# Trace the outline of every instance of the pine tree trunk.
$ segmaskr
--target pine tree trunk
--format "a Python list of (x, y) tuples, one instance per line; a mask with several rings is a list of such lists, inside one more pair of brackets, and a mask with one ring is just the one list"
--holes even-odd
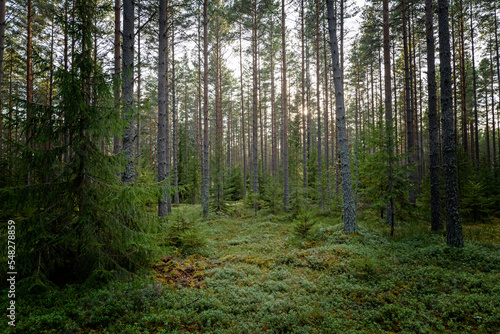
[(496, 139), (495, 118), (495, 106), (494, 85), (494, 81), (493, 56), (491, 52), (490, 55), (490, 73), (491, 95), (491, 103), (492, 125), (492, 133), (493, 155), (493, 163), (495, 166), (496, 162)]
[(274, 35), (273, 37), (274, 29), (274, 22), (272, 19), (271, 23), (270, 34), (270, 47), (271, 51), (270, 58), (270, 64), (271, 96), (271, 116), (272, 154), (272, 173), (274, 178), (277, 179), (278, 177), (278, 152), (277, 154), (278, 146), (277, 129), (275, 93), (275, 88), (274, 65)]
[(385, 106), (385, 113), (386, 141), (388, 158), (387, 165), (388, 182), (387, 187), (389, 196), (386, 207), (386, 223), (391, 226), (391, 237), (394, 233), (394, 223), (393, 192), (393, 131), (392, 108), (391, 75), (391, 65), (390, 60), (391, 56), (390, 51), (390, 32), (389, 7), (388, 0), (383, 0), (383, 33), (384, 65)]
[(426, 0), (426, 30), (427, 52), (428, 109), (429, 129), (430, 174), (431, 198), (431, 229), (434, 231), (443, 230), (443, 225), (441, 211), (440, 169), (439, 160), (439, 145), (438, 132), (439, 124), (437, 110), (437, 100), (435, 70), (435, 49), (433, 29), (433, 7), (432, 0)]
[[(498, 38), (498, 21), (497, 17), (496, 8), (495, 9), (495, 46), (496, 52), (497, 72), (497, 79), (499, 92), (500, 94), (500, 54)], [(493, 142), (496, 143), (495, 140), (495, 127), (493, 127)], [(498, 145), (499, 151), (498, 153), (500, 158), (500, 134), (499, 136), (499, 140)], [(495, 156), (494, 160), (496, 163), (496, 148), (494, 147)], [(492, 115), (494, 115), (494, 113), (492, 110)], [(499, 122), (500, 124), (500, 120), (498, 120)], [(496, 145), (495, 143), (494, 146)]]
[(173, 156), (173, 163), (174, 203), (179, 205), (179, 193), (178, 182), (179, 178), (178, 171), (178, 147), (179, 143), (178, 134), (178, 113), (176, 99), (176, 85), (175, 62), (175, 32), (174, 25), (172, 22), (172, 104), (173, 136), (172, 140), (173, 144), (172, 146), (173, 150), (172, 154)]
[[(405, 0), (402, 0), (402, 9), (403, 31), (404, 55), (404, 65), (405, 87), (405, 100), (406, 116), (407, 152), (410, 152), (408, 159), (408, 162), (410, 166), (414, 164), (414, 155), (412, 151), (414, 147), (413, 124), (413, 113), (411, 101), (412, 100), (411, 96), (410, 71), (410, 63), (408, 47), (407, 25), (406, 4)], [(410, 184), (409, 197), (409, 201), (414, 204), (416, 200), (415, 195), (415, 176), (413, 172), (410, 172), (409, 179)]]
[(322, 164), (322, 146), (321, 119), (321, 112), (320, 101), (321, 97), (320, 84), (320, 61), (319, 52), (320, 54), (319, 45), (319, 0), (315, 0), (316, 4), (316, 14), (315, 12), (316, 20), (316, 34), (315, 38), (316, 54), (316, 88), (317, 96), (316, 101), (317, 111), (318, 133), (317, 150), (318, 148), (318, 173), (317, 182), (319, 203), (318, 204), (320, 209), (324, 209), (324, 201), (323, 199), (324, 195), (323, 191)]
[[(5, 21), (6, 11), (6, 0), (0, 0), (0, 106), (3, 106), (4, 100), (2, 92), (2, 87), (4, 72), (4, 49), (5, 31), (6, 19)], [(3, 155), (3, 113), (0, 113), (0, 159)], [(53, 37), (52, 40), (53, 42)]]
[(282, 15), (281, 19), (282, 29), (282, 65), (283, 69), (282, 88), (282, 102), (283, 124), (283, 166), (284, 188), (284, 207), (286, 212), (290, 206), (289, 193), (288, 166), (288, 125), (287, 84), (287, 73), (286, 50), (286, 26), (285, 22), (286, 18), (285, 13), (285, 0), (282, 0)]
[(246, 196), (247, 180), (247, 162), (245, 130), (246, 128), (245, 118), (244, 101), (243, 73), (242, 46), (242, 33), (241, 24), (240, 22), (239, 39), (239, 45), (240, 67), (240, 87), (241, 109), (241, 118), (242, 140), (242, 144), (243, 166), (243, 198), (247, 197)]
[[(121, 103), (120, 98), (120, 86), (121, 64), (121, 14), (120, 10), (121, 4), (121, 0), (115, 0), (114, 10), (115, 12), (115, 17), (114, 21), (115, 25), (114, 36), (114, 96), (115, 112), (119, 114), (121, 109), (120, 106)], [(113, 153), (117, 154), (121, 151), (121, 147), (120, 138), (117, 136), (114, 137)], [(67, 56), (65, 62), (65, 66), (67, 69)], [(67, 50), (67, 37), (66, 42), (65, 50)]]
[(203, 75), (203, 122), (204, 126), (203, 131), (203, 149), (202, 172), (202, 186), (201, 192), (203, 212), (203, 217), (207, 218), (209, 211), (209, 160), (208, 123), (208, 12), (207, 14), (208, 6), (208, 0), (203, 0), (203, 56), (204, 60), (203, 62), (204, 66)]
[(470, 1), (470, 16), (471, 38), (471, 49), (472, 59), (473, 81), (474, 107), (474, 135), (475, 139), (474, 144), (475, 150), (475, 154), (476, 170), (479, 171), (479, 142), (478, 135), (479, 137), (478, 120), (478, 116), (477, 93), (477, 83), (475, 63), (474, 33), (473, 17), (472, 13), (473, 13), (472, 1)]
[(457, 166), (454, 128), (453, 127), (454, 119), (453, 121), (451, 78), (451, 63), (449, 33), (448, 4), (448, 0), (438, 0), (439, 34), (440, 58), (441, 90), (441, 96), (443, 136), (443, 171), (445, 183), (446, 215), (447, 245), (455, 247), (463, 247), (462, 225), (461, 223), (458, 190)]
[(125, 170), (122, 176), (122, 181), (127, 184), (134, 184), (135, 176), (134, 162), (135, 160), (135, 149), (134, 145), (135, 139), (135, 130), (134, 99), (133, 93), (134, 85), (134, 38), (135, 34), (134, 23), (134, 0), (124, 0), (123, 5), (123, 57), (122, 61), (123, 75), (123, 85), (122, 89), (124, 106), (123, 107), (123, 114), (127, 123), (125, 129), (123, 137), (123, 149), (126, 160)]
[[(158, 159), (158, 183), (165, 182), (167, 175), (167, 157), (166, 152), (168, 143), (166, 138), (167, 116), (166, 109), (167, 105), (166, 92), (168, 90), (167, 75), (167, 53), (168, 47), (167, 24), (167, 0), (161, 0), (159, 5), (159, 49), (158, 53), (159, 57), (158, 74), (158, 129), (157, 133), (158, 137), (158, 145), (157, 149)], [(162, 185), (161, 193), (158, 202), (158, 213), (159, 217), (164, 217), (168, 215), (167, 198), (168, 197), (165, 185)]]
[(304, 192), (307, 188), (307, 151), (308, 153), (307, 146), (306, 120), (305, 89), (305, 39), (305, 33), (304, 29), (305, 25), (304, 20), (305, 15), (304, 10), (304, 0), (301, 0), (301, 95), (302, 117), (302, 151), (303, 155), (302, 159), (303, 167), (303, 186)]
[[(463, 16), (460, 16), (460, 32), (460, 51), (460, 76), (461, 82), (460, 89), (461, 87), (462, 125), (462, 144), (464, 152), (468, 157), (469, 154), (468, 131), (467, 100), (466, 102), (467, 95), (467, 84), (465, 58), (465, 42), (464, 31)], [(460, 11), (462, 14), (464, 10), (462, 0), (460, 0)]]
[(338, 44), (336, 28), (336, 22), (333, 7), (333, 0), (327, 0), (328, 20), (328, 24), (333, 67), (333, 71), (335, 91), (335, 97), (337, 109), (337, 124), (339, 136), (340, 156), (342, 167), (342, 181), (344, 204), (344, 230), (346, 234), (355, 233), (358, 227), (357, 222), (356, 208), (353, 196), (349, 152), (347, 134), (346, 120), (344, 103), (343, 78), (339, 60)]
[[(254, 195), (258, 194), (258, 77), (257, 50), (257, 31), (258, 27), (257, 16), (257, 2), (258, 1), (254, 0), (253, 18), (252, 35), (252, 47), (253, 69), (253, 104), (252, 108), (253, 112), (252, 133), (252, 174), (253, 178), (252, 187)], [(257, 210), (257, 204), (255, 204), (253, 209)]]
[(141, 9), (140, 0), (138, 0), (138, 10), (137, 47), (137, 125), (136, 129), (137, 133), (136, 144), (136, 159), (135, 163), (136, 167), (136, 178), (139, 179), (140, 175), (140, 162), (141, 152), (140, 147), (141, 143), (140, 138), (141, 140), (141, 64), (141, 16)]

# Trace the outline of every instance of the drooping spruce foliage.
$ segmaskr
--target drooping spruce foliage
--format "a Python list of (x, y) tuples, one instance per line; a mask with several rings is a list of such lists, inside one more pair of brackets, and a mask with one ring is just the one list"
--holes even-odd
[(48, 281), (63, 282), (85, 279), (91, 275), (97, 278), (106, 278), (118, 270), (131, 270), (144, 263), (152, 252), (152, 232), (157, 231), (156, 219), (139, 210), (151, 190), (145, 187), (123, 185), (118, 176), (123, 169), (124, 160), (121, 155), (111, 156), (103, 153), (102, 145), (110, 138), (110, 134), (119, 133), (123, 123), (114, 111), (111, 80), (103, 73), (102, 68), (91, 56), (93, 34), (97, 33), (95, 23), (107, 8), (98, 6), (97, 1), (75, 1), (73, 22), (67, 26), (67, 32), (75, 41), (73, 60), (68, 69), (58, 68), (55, 73), (54, 89), (57, 93), (53, 106), (49, 107), (33, 103), (22, 102), (28, 115), (17, 123), (23, 141), (13, 143), (12, 154), (4, 162), (0, 193), (2, 220), (12, 219), (16, 220), (17, 242), (16, 267), (21, 277), (29, 278), (33, 285)]

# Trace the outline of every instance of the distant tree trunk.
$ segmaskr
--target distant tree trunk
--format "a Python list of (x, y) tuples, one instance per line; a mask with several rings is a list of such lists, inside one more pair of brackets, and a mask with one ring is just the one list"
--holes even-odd
[(474, 135), (475, 139), (474, 143), (475, 147), (475, 154), (476, 170), (479, 170), (479, 142), (478, 135), (479, 137), (478, 122), (478, 116), (477, 93), (477, 89), (475, 61), (474, 35), (473, 12), (472, 1), (470, 1), (470, 16), (471, 38), (472, 63), (473, 77), (473, 82), (474, 104)]
[[(258, 24), (257, 19), (257, 2), (258, 1), (254, 0), (253, 19), (252, 32), (252, 36), (253, 80), (253, 107), (252, 138), (252, 166), (253, 180), (252, 184), (253, 192), (256, 195), (258, 192), (258, 85), (257, 42), (258, 44), (257, 35)], [(257, 210), (257, 206), (258, 205), (254, 204), (255, 210)]]
[[(485, 131), (486, 147), (486, 162), (487, 168), (491, 168), (491, 156), (490, 139), (489, 122), (489, 118), (488, 93), (489, 95), (488, 87), (488, 83), (486, 77), (485, 80), (484, 92), (485, 96), (485, 119), (486, 127)], [(491, 47), (489, 51), (490, 53), (490, 57), (491, 55)]]
[[(413, 125), (413, 111), (411, 107), (411, 96), (410, 73), (410, 63), (408, 47), (407, 24), (406, 8), (406, 4), (405, 0), (402, 0), (402, 9), (403, 31), (404, 55), (405, 97), (406, 99), (405, 108), (406, 106), (407, 140), (407, 151), (412, 153), (409, 154), (408, 163), (413, 166), (414, 160), (414, 155), (412, 151), (414, 146)], [(409, 201), (414, 204), (416, 200), (415, 195), (415, 176), (413, 172), (410, 172), (409, 178), (410, 184), (409, 197)]]
[[(327, 46), (327, 40), (323, 38), (324, 46), (323, 50), (324, 64), (324, 79), (325, 101), (324, 112), (325, 134), (325, 160), (326, 172), (327, 194), (327, 204), (330, 205), (331, 198), (330, 169), (329, 167), (330, 163), (330, 153), (329, 155), (330, 148), (329, 137), (330, 139), (329, 128), (329, 87), (328, 83), (329, 79), (328, 74), (328, 69)], [(327, 32), (324, 32), (325, 37)]]
[(385, 102), (385, 113), (386, 141), (388, 157), (387, 165), (388, 167), (387, 173), (388, 181), (387, 187), (389, 195), (386, 207), (386, 223), (391, 226), (391, 237), (394, 233), (394, 221), (393, 192), (393, 143), (392, 94), (391, 89), (391, 65), (390, 60), (391, 56), (390, 49), (390, 32), (389, 9), (388, 0), (383, 0), (383, 37), (384, 59), (384, 70)]
[(286, 51), (286, 31), (285, 0), (282, 0), (282, 15), (281, 20), (282, 28), (282, 60), (283, 74), (282, 83), (282, 102), (283, 124), (283, 166), (284, 188), (284, 206), (286, 212), (290, 205), (289, 195), (288, 164), (288, 122), (287, 89), (287, 74)]
[(356, 232), (357, 228), (356, 208), (353, 196), (348, 143), (344, 101), (343, 84), (342, 86), (343, 78), (339, 60), (338, 43), (336, 29), (336, 21), (333, 8), (333, 0), (327, 0), (328, 20), (332, 58), (335, 89), (335, 96), (337, 108), (337, 124), (339, 136), (340, 156), (342, 167), (342, 180), (344, 204), (344, 230), (346, 234), (350, 234)]
[(491, 104), (492, 126), (492, 133), (493, 155), (493, 163), (495, 166), (496, 162), (496, 140), (495, 119), (495, 107), (494, 86), (494, 81), (493, 56), (491, 52), (490, 53), (490, 74), (491, 96)]
[(305, 28), (304, 19), (305, 15), (304, 10), (304, 0), (301, 0), (301, 94), (302, 116), (302, 150), (303, 155), (302, 159), (303, 167), (303, 189), (306, 190), (307, 188), (307, 144), (306, 121), (306, 117), (305, 115), (306, 111), (305, 98), (305, 57), (305, 35), (304, 26)]
[(176, 85), (175, 62), (175, 32), (173, 22), (172, 24), (172, 97), (173, 133), (172, 144), (173, 152), (172, 151), (173, 159), (173, 171), (174, 193), (174, 203), (179, 205), (179, 195), (178, 182), (179, 178), (178, 169), (178, 148), (179, 144), (178, 133), (178, 113), (176, 99)]
[(317, 143), (318, 147), (318, 175), (317, 179), (318, 185), (318, 194), (319, 202), (318, 204), (320, 209), (324, 209), (324, 199), (323, 201), (324, 194), (323, 190), (322, 167), (322, 143), (321, 136), (322, 138), (321, 127), (321, 113), (320, 100), (321, 96), (320, 85), (320, 61), (319, 52), (320, 54), (319, 45), (319, 0), (315, 0), (316, 4), (316, 14), (315, 12), (316, 20), (316, 34), (315, 38), (316, 54), (316, 86), (317, 96), (316, 100), (317, 104), (318, 139)]
[(123, 113), (127, 123), (125, 129), (123, 137), (123, 149), (126, 160), (125, 170), (122, 176), (122, 181), (127, 184), (133, 184), (135, 179), (135, 171), (134, 167), (135, 157), (135, 149), (134, 145), (135, 139), (135, 130), (134, 99), (133, 93), (134, 85), (134, 38), (135, 34), (134, 23), (134, 0), (124, 0), (123, 5), (123, 57), (122, 61), (123, 73), (123, 85), (122, 89), (124, 106), (123, 107)]
[[(463, 149), (466, 155), (469, 155), (468, 132), (468, 126), (467, 103), (466, 99), (467, 97), (467, 88), (465, 56), (465, 46), (464, 27), (462, 13), (459, 20), (460, 26), (460, 37), (460, 47), (459, 51), (460, 57), (460, 86), (461, 90), (462, 122), (462, 143)], [(462, 0), (459, 1), (460, 7), (460, 12), (463, 13), (463, 9), (464, 11)]]
[(278, 177), (278, 145), (277, 130), (276, 107), (275, 85), (274, 68), (274, 35), (273, 37), (274, 29), (274, 22), (275, 21), (271, 20), (270, 36), (271, 42), (270, 40), (271, 45), (270, 47), (271, 51), (270, 58), (270, 64), (271, 96), (271, 116), (272, 154), (272, 173), (275, 179), (279, 178)]
[[(167, 106), (166, 91), (168, 90), (167, 73), (167, 54), (168, 46), (167, 23), (167, 0), (161, 0), (159, 4), (159, 45), (158, 86), (158, 129), (157, 133), (158, 137), (158, 145), (157, 149), (158, 155), (158, 182), (165, 182), (167, 175), (167, 157), (166, 152), (168, 143), (166, 138), (167, 116), (166, 110)], [(164, 217), (168, 215), (167, 197), (169, 196), (163, 184), (158, 203), (158, 213), (159, 217)]]
[(431, 229), (434, 231), (443, 230), (443, 225), (441, 211), (440, 169), (439, 160), (439, 145), (438, 132), (439, 124), (437, 110), (437, 100), (435, 70), (435, 47), (433, 31), (433, 7), (432, 0), (426, 0), (426, 30), (427, 52), (428, 101), (429, 135), (430, 169), (431, 201)]
[(138, 0), (138, 12), (137, 45), (137, 98), (137, 124), (136, 153), (136, 162), (135, 160), (136, 168), (136, 176), (138, 180), (140, 176), (140, 161), (141, 153), (140, 149), (141, 141), (140, 142), (141, 134), (141, 64), (141, 9), (140, 0)]
[[(26, 41), (27, 45), (26, 50), (26, 100), (28, 104), (33, 103), (33, 75), (32, 42), (32, 18), (33, 14), (32, 5), (32, 0), (27, 0), (27, 37)], [(30, 106), (28, 106), (28, 116), (27, 114), (28, 120), (31, 116), (30, 113)], [(32, 134), (27, 134), (27, 140), (31, 140), (30, 135)]]
[(243, 149), (242, 153), (243, 157), (243, 198), (247, 197), (246, 196), (247, 180), (247, 163), (246, 144), (245, 131), (246, 125), (245, 121), (244, 100), (243, 74), (242, 51), (242, 33), (241, 24), (240, 22), (239, 39), (239, 45), (240, 67), (240, 87), (241, 109), (241, 117), (242, 139), (242, 149)]
[(445, 182), (446, 216), (447, 245), (455, 247), (463, 247), (463, 241), (458, 192), (458, 186), (456, 150), (454, 138), (452, 100), (451, 77), (451, 63), (449, 33), (448, 8), (448, 0), (438, 0), (439, 34), (440, 57), (441, 89), (442, 122), (443, 126), (443, 171)]
[[(5, 21), (6, 11), (6, 0), (0, 0), (0, 106), (2, 106), (4, 102), (2, 91), (2, 85), (4, 73), (3, 67), (4, 65), (4, 49), (5, 31), (6, 19)], [(3, 113), (0, 113), (0, 159), (3, 154)]]
[(209, 162), (208, 121), (208, 16), (207, 12), (208, 8), (208, 0), (203, 0), (203, 56), (204, 60), (203, 81), (203, 121), (204, 125), (203, 132), (203, 150), (202, 173), (202, 185), (201, 190), (203, 213), (203, 217), (207, 218), (209, 211)]
[[(496, 52), (497, 72), (497, 79), (499, 92), (500, 94), (500, 55), (498, 37), (498, 22), (496, 10), (496, 6), (495, 8), (495, 46)], [(500, 158), (500, 134), (499, 136), (499, 140), (498, 145), (499, 151), (498, 153)], [(495, 136), (493, 133), (493, 141), (495, 144)], [(496, 150), (494, 146), (495, 156), (496, 156)], [(492, 115), (494, 115), (494, 113), (492, 110)], [(496, 161), (496, 157), (493, 159)], [(499, 122), (500, 124), (500, 120), (498, 120)]]
[[(121, 0), (115, 0), (115, 7), (114, 5), (115, 16), (114, 23), (115, 21), (114, 40), (114, 96), (115, 112), (120, 114), (120, 85), (121, 63), (121, 13), (120, 9), (121, 5)], [(113, 153), (117, 154), (121, 151), (120, 138), (117, 136), (114, 137)], [(67, 59), (65, 65), (67, 68)], [(64, 48), (67, 49), (67, 46)]]

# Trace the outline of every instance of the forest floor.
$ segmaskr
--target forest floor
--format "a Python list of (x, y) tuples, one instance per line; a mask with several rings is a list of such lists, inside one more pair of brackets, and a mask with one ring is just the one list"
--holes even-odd
[(314, 218), (318, 221), (307, 234), (297, 235), (296, 221), (285, 215), (260, 214), (255, 216), (240, 203), (235, 203), (230, 216), (213, 216), (204, 221), (199, 218), (201, 206), (185, 205), (175, 207), (172, 217), (182, 217), (191, 222), (191, 234), (184, 233), (184, 248), (163, 247), (153, 266), (144, 269), (132, 279), (113, 281), (103, 286), (91, 288), (81, 284), (18, 297), (17, 325), (14, 331), (1, 325), (7, 333), (168, 333), (202, 332), (207, 333), (404, 333), (498, 333), (500, 326), (500, 222), (492, 221), (479, 225), (464, 226), (466, 248), (454, 249), (446, 247), (443, 233), (430, 233), (425, 223), (397, 225), (395, 238), (391, 238), (382, 220), (373, 218), (361, 220), (359, 234), (344, 236), (339, 218), (320, 213)]

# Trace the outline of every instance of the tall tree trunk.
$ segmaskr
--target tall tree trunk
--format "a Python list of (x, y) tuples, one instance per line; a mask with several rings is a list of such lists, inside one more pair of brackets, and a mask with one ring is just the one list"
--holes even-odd
[(243, 152), (242, 150), (243, 160), (243, 198), (247, 197), (246, 196), (247, 180), (247, 163), (246, 144), (245, 133), (246, 125), (245, 121), (244, 98), (243, 75), (243, 71), (242, 48), (242, 30), (240, 22), (239, 37), (239, 45), (240, 67), (240, 87), (241, 109), (241, 118), (242, 140), (242, 146)]
[(175, 62), (175, 34), (174, 23), (172, 23), (172, 106), (173, 134), (172, 143), (173, 153), (172, 151), (173, 159), (173, 163), (174, 203), (179, 205), (179, 193), (178, 182), (179, 178), (178, 171), (178, 147), (179, 143), (178, 134), (178, 112), (176, 100), (176, 85)]
[[(166, 136), (167, 118), (167, 114), (166, 110), (167, 106), (166, 92), (168, 91), (167, 70), (168, 65), (167, 60), (168, 41), (167, 28), (168, 19), (167, 16), (167, 0), (161, 0), (159, 4), (159, 45), (158, 86), (158, 129), (157, 133), (158, 137), (158, 145), (157, 149), (158, 159), (158, 182), (160, 183), (165, 182), (167, 175), (167, 150), (168, 140)], [(162, 188), (158, 202), (158, 213), (159, 217), (164, 217), (168, 215), (167, 199), (168, 195), (165, 184), (160, 188)]]
[(443, 225), (441, 211), (440, 169), (439, 162), (439, 145), (438, 132), (439, 124), (437, 110), (437, 100), (435, 70), (435, 49), (433, 29), (433, 0), (426, 0), (426, 30), (427, 52), (428, 109), (429, 129), (430, 174), (431, 198), (431, 229), (434, 231), (443, 230)]
[(301, 0), (301, 95), (302, 117), (302, 151), (303, 155), (302, 160), (303, 166), (303, 186), (304, 192), (307, 188), (307, 151), (308, 153), (307, 146), (306, 121), (305, 87), (305, 39), (305, 35), (304, 26), (305, 28), (304, 19), (305, 15), (304, 10), (304, 0)]
[(135, 127), (134, 102), (133, 90), (134, 88), (134, 39), (135, 35), (134, 22), (134, 0), (124, 0), (123, 5), (123, 57), (122, 61), (123, 73), (123, 85), (122, 89), (124, 106), (123, 107), (123, 113), (126, 121), (126, 125), (123, 137), (123, 149), (126, 160), (125, 170), (122, 176), (122, 181), (127, 184), (132, 184), (135, 180), (135, 171), (134, 167), (135, 157), (135, 149), (134, 145), (135, 139)]
[(136, 176), (138, 180), (140, 176), (140, 161), (141, 153), (140, 149), (141, 143), (141, 110), (141, 62), (141, 7), (140, 0), (138, 0), (138, 9), (137, 48), (137, 110), (137, 125), (136, 129), (137, 133), (136, 142), (136, 162), (135, 160), (136, 168)]
[(385, 106), (385, 114), (386, 140), (388, 159), (387, 164), (388, 182), (387, 187), (389, 196), (386, 208), (386, 223), (391, 226), (391, 237), (394, 233), (394, 221), (393, 192), (393, 131), (392, 108), (391, 75), (391, 65), (390, 61), (391, 57), (390, 48), (390, 30), (389, 7), (388, 0), (383, 0), (383, 33), (384, 65)]
[[(121, 5), (121, 0), (115, 0), (114, 11), (115, 15), (114, 24), (115, 22), (114, 39), (114, 96), (115, 112), (119, 114), (121, 109), (120, 106), (120, 86), (121, 64), (121, 13), (120, 9)], [(117, 154), (121, 151), (121, 147), (120, 138), (117, 136), (114, 137), (113, 153)], [(65, 66), (67, 69), (67, 56), (65, 62)], [(67, 44), (64, 49), (67, 50)]]
[(333, 8), (333, 0), (327, 0), (328, 22), (333, 68), (335, 92), (335, 96), (337, 108), (337, 124), (339, 136), (340, 156), (342, 167), (342, 181), (344, 204), (344, 230), (346, 234), (355, 233), (358, 227), (357, 222), (356, 208), (353, 196), (348, 143), (344, 101), (343, 85), (342, 87), (343, 78), (339, 60), (338, 44), (336, 28), (336, 21)]
[(203, 217), (206, 218), (209, 212), (209, 161), (208, 123), (208, 12), (207, 14), (208, 6), (208, 0), (203, 0), (203, 57), (204, 59), (203, 64), (204, 68), (203, 73), (203, 122), (204, 126), (203, 131), (203, 150), (202, 173), (202, 185), (201, 190), (203, 213)]
[[(0, 0), (0, 106), (3, 106), (4, 100), (2, 92), (2, 85), (4, 73), (4, 68), (3, 70), (4, 62), (4, 49), (5, 31), (6, 19), (5, 21), (6, 11), (6, 0)], [(3, 113), (0, 113), (0, 159), (3, 155)], [(52, 40), (53, 42), (53, 37)]]
[(495, 107), (494, 86), (494, 77), (493, 72), (494, 74), (493, 63), (493, 57), (491, 52), (490, 54), (490, 73), (491, 95), (491, 103), (492, 125), (492, 132), (493, 154), (493, 163), (495, 166), (496, 162), (496, 145), (495, 114)]
[[(500, 94), (500, 54), (498, 38), (498, 22), (496, 10), (496, 6), (495, 8), (495, 46), (496, 52), (497, 72), (497, 79), (499, 92)], [(495, 127), (493, 127), (493, 141), (495, 144)], [(499, 136), (499, 140), (498, 145), (499, 151), (498, 153), (500, 158), (500, 134)], [(494, 161), (496, 162), (496, 151), (495, 147), (493, 148), (495, 153)], [(494, 113), (492, 110), (492, 115), (494, 115)], [(500, 125), (500, 118), (499, 120), (498, 119)]]
[(277, 128), (275, 92), (274, 60), (274, 22), (275, 21), (271, 20), (270, 37), (270, 47), (271, 51), (270, 58), (270, 72), (271, 88), (271, 117), (272, 155), (272, 173), (274, 178), (277, 179), (278, 177), (278, 147)]
[(283, 124), (283, 166), (284, 188), (284, 206), (286, 212), (290, 206), (289, 193), (288, 166), (288, 121), (287, 88), (287, 73), (286, 50), (286, 31), (285, 0), (282, 0), (282, 15), (281, 19), (282, 29), (282, 65), (283, 69), (282, 88), (282, 102)]
[[(327, 44), (327, 40), (323, 37), (324, 48), (323, 46), (324, 74), (324, 80), (325, 100), (324, 113), (325, 135), (325, 160), (326, 172), (327, 194), (327, 204), (330, 205), (331, 197), (330, 170), (329, 166), (330, 164), (330, 156), (329, 152), (330, 148), (329, 137), (330, 139), (329, 128), (329, 87), (328, 80), (329, 82), (328, 71)], [(326, 31), (324, 31), (324, 35), (326, 36)]]
[[(407, 137), (407, 151), (410, 152), (408, 162), (411, 166), (414, 162), (414, 155), (412, 151), (414, 149), (413, 122), (413, 112), (411, 102), (410, 68), (410, 63), (408, 47), (407, 24), (407, 14), (406, 16), (407, 9), (405, 0), (402, 0), (402, 9), (403, 31), (404, 55), (405, 96), (406, 120), (407, 125), (406, 129)], [(415, 203), (416, 200), (415, 195), (415, 176), (413, 172), (410, 172), (409, 179), (410, 183), (409, 198), (410, 203)]]
[(316, 0), (316, 14), (315, 12), (316, 20), (316, 34), (315, 38), (316, 54), (316, 87), (317, 97), (316, 101), (317, 106), (318, 138), (317, 144), (318, 154), (318, 175), (317, 179), (318, 187), (319, 208), (322, 209), (324, 208), (324, 193), (323, 189), (322, 168), (322, 147), (321, 119), (321, 113), (320, 100), (321, 96), (320, 85), (321, 78), (320, 77), (320, 61), (319, 52), (320, 54), (319, 45), (319, 0)]
[[(461, 82), (460, 89), (461, 87), (462, 125), (462, 144), (465, 155), (469, 155), (468, 130), (468, 126), (467, 105), (466, 101), (467, 93), (466, 69), (465, 58), (465, 40), (464, 31), (463, 16), (461, 14), (459, 24), (460, 22), (460, 51), (460, 76)], [(460, 11), (462, 14), (464, 10), (462, 0), (460, 0)]]
[(441, 90), (441, 96), (443, 136), (443, 171), (445, 183), (446, 217), (447, 245), (455, 247), (463, 247), (462, 225), (461, 223), (458, 190), (457, 163), (456, 156), (455, 137), (453, 125), (453, 120), (451, 78), (451, 63), (449, 34), (448, 7), (448, 0), (438, 0), (439, 34), (440, 58)]
[(475, 139), (474, 143), (475, 151), (475, 155), (476, 169), (479, 170), (479, 143), (478, 116), (477, 93), (477, 89), (475, 61), (474, 35), (473, 12), (472, 1), (470, 1), (470, 15), (471, 37), (471, 47), (472, 59), (473, 81), (474, 105), (474, 135)]
[[(258, 191), (258, 73), (257, 66), (258, 68), (257, 59), (257, 31), (258, 27), (257, 16), (257, 0), (254, 0), (253, 16), (252, 35), (252, 47), (253, 69), (253, 112), (252, 135), (252, 167), (253, 179), (252, 186), (254, 195), (257, 195)], [(257, 210), (257, 204), (255, 204), (253, 209)]]

